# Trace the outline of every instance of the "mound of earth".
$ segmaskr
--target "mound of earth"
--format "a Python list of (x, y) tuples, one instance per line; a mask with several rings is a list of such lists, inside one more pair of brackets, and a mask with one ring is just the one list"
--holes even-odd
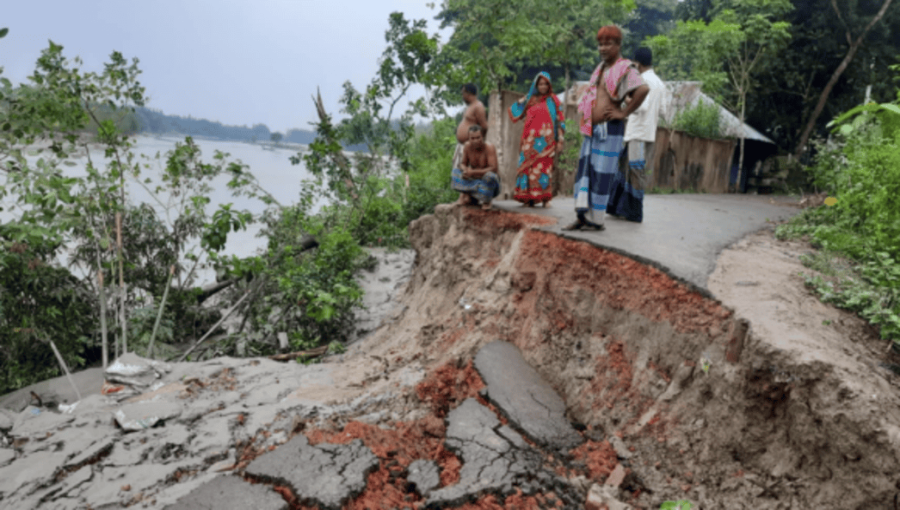
[[(441, 205), (409, 227), (418, 264), (390, 320), (343, 354), (312, 366), (230, 358), (167, 367), (145, 392), (117, 403), (113, 395), (88, 397), (69, 413), (30, 408), (0, 424), (9, 447), (0, 449), (0, 506), (12, 508), (245, 508), (249, 497), (255, 508), (467, 508), (657, 508), (665, 500), (689, 499), (699, 508), (889, 508), (895, 501), (900, 436), (895, 376), (879, 366), (882, 349), (856, 319), (817, 302), (798, 279), (800, 243), (777, 243), (765, 232), (749, 238), (723, 253), (706, 293), (620, 254), (538, 229), (553, 219)], [(748, 276), (746, 268), (766, 268)], [(149, 428), (122, 425), (145, 422)]]

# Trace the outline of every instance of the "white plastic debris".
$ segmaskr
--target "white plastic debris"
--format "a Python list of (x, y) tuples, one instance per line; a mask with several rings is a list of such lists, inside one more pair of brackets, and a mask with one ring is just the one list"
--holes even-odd
[(119, 409), (113, 414), (120, 427), (127, 431), (134, 431), (147, 429), (155, 426), (161, 421), (168, 420), (180, 416), (182, 409), (178, 403), (155, 401), (157, 402), (142, 402), (126, 405)]
[(62, 413), (67, 414), (72, 414), (80, 402), (81, 401), (77, 401), (72, 404), (68, 405), (64, 404), (59, 404), (58, 408)]
[(106, 370), (104, 374), (107, 382), (113, 385), (122, 386), (122, 389), (116, 390), (112, 396), (118, 400), (122, 400), (149, 391), (160, 388), (160, 379), (172, 369), (170, 365), (166, 363), (140, 357), (133, 353), (127, 353), (115, 360)]

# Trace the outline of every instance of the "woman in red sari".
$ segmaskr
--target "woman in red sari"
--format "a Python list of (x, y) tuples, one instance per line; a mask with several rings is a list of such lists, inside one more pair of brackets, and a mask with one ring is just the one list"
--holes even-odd
[(550, 76), (547, 72), (540, 72), (536, 77), (527, 95), (520, 101), (512, 105), (509, 110), (510, 119), (514, 122), (525, 119), (524, 129), (520, 145), (519, 166), (517, 173), (514, 198), (527, 206), (532, 207), (539, 201), (547, 208), (553, 195), (551, 187), (554, 158), (556, 154), (562, 151), (565, 133), (564, 112), (557, 96), (553, 94)]

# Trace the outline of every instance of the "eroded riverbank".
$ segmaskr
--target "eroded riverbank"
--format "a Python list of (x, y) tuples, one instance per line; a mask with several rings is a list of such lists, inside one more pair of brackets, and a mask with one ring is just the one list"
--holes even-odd
[[(745, 273), (729, 271), (739, 257), (760, 257), (770, 250), (796, 253), (804, 247), (753, 238), (724, 251), (710, 284), (714, 299), (626, 256), (537, 229), (553, 219), (440, 205), (434, 214), (414, 222), (409, 229), (416, 252), (416, 269), (391, 321), (343, 354), (312, 366), (230, 358), (174, 366), (154, 392), (137, 397), (132, 405), (178, 404), (178, 413), (152, 429), (126, 433), (112, 421), (116, 406), (99, 397), (81, 403), (72, 415), (22, 412), (8, 434), (13, 448), (0, 477), (3, 503), (26, 509), (50, 500), (59, 507), (162, 506), (206, 493), (208, 483), (265, 488), (274, 508), (389, 508), (422, 506), (476, 508), (583, 508), (586, 500), (650, 509), (666, 500), (689, 499), (702, 508), (881, 508), (892, 502), (898, 458), (897, 388), (889, 371), (878, 369), (871, 338), (861, 332), (852, 348), (840, 343), (841, 330), (814, 346), (794, 334), (817, 340), (828, 326), (806, 321), (802, 283), (789, 277), (795, 260), (745, 286)], [(504, 367), (477, 362), (485, 347), (499, 341), (514, 347), (563, 406), (562, 418), (577, 439), (556, 444), (543, 439), (533, 420), (489, 387)], [(330, 492), (313, 491), (277, 469), (320, 457), (331, 451), (322, 467), (349, 475)], [(765, 300), (741, 292), (763, 292), (784, 297)], [(753, 309), (749, 303), (766, 301), (779, 309)], [(507, 465), (488, 476), (484, 462)], [(85, 449), (97, 455), (82, 459)]]

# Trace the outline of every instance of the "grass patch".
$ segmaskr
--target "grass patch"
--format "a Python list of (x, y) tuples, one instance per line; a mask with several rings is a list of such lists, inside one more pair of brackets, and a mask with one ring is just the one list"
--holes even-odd
[(839, 242), (846, 242), (848, 237), (855, 237), (855, 233), (827, 230), (823, 233), (808, 223), (810, 214), (805, 214), (788, 223), (776, 229), (776, 237), (783, 240), (800, 238), (810, 240), (818, 250), (800, 257), (801, 262), (814, 273), (801, 273), (805, 283), (822, 301), (855, 313), (864, 320), (879, 328), (881, 337), (900, 345), (900, 265), (889, 253), (876, 251), (861, 257), (859, 253), (850, 254), (830, 248), (836, 243), (832, 240), (837, 237)]

